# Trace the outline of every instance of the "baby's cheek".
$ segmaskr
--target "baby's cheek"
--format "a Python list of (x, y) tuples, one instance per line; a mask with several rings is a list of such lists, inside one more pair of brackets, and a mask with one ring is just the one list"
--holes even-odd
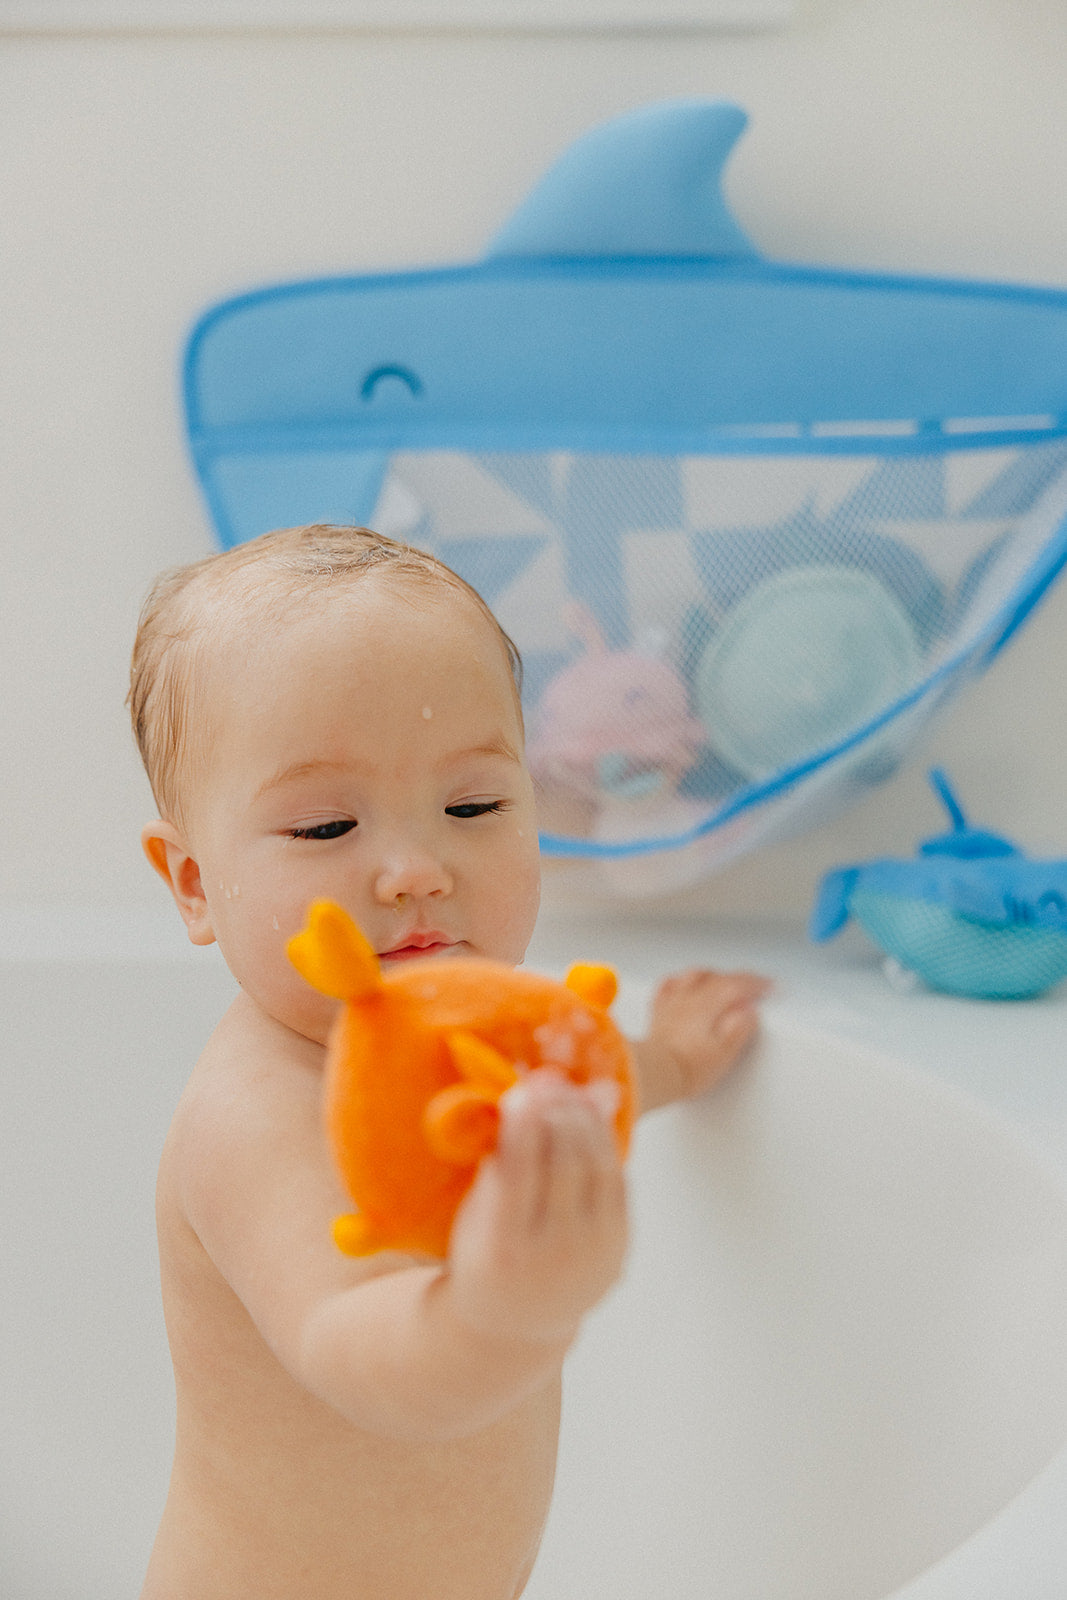
[(285, 949), (288, 933), (299, 931), (299, 922), (287, 931), (283, 915), (267, 897), (257, 894), (253, 885), (242, 888), (239, 882), (227, 883), (221, 890), (216, 907), (216, 936), (225, 960), (242, 987), (250, 990), (258, 980), (276, 984), (280, 977), (295, 974), (286, 957)]
[(505, 909), (509, 950), (501, 957), (515, 964), (522, 960), (534, 929), (539, 908), (541, 883), (539, 859), (535, 857), (523, 862), (517, 871), (513, 869), (509, 880), (511, 892)]

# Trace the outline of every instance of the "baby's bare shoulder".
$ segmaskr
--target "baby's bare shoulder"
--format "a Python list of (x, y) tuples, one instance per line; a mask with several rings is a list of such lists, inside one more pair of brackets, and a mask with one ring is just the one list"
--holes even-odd
[(323, 1048), (262, 1016), (252, 1004), (240, 996), (216, 1028), (195, 1067), (176, 1110), (164, 1152), (164, 1167), (185, 1180), (218, 1167), (231, 1169), (239, 1158), (266, 1159), (273, 1145), (279, 1144), (298, 1159), (321, 1158), (320, 1108)]
[(332, 1220), (351, 1207), (331, 1161), (321, 1115), (324, 1048), (258, 1016), (242, 996), (216, 1030), (195, 1069), (177, 1111), (160, 1166), (157, 1205), (161, 1232), (192, 1235), (275, 1351), (295, 1363), (305, 1318), (321, 1300), (402, 1263), (380, 1257), (355, 1261), (341, 1255), (332, 1240)]
[(282, 1216), (329, 1236), (330, 1220), (342, 1201), (324, 1140), (321, 1109), (323, 1048), (264, 1018), (245, 997), (240, 997), (217, 1027), (195, 1067), (174, 1116), (159, 1169), (159, 1208), (181, 1214), (231, 1283), (244, 1277), (248, 1258), (260, 1253), (265, 1235), (277, 1230)]

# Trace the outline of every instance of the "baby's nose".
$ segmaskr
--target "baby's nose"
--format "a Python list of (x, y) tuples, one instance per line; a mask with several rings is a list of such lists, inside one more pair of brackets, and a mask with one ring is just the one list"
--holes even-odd
[(451, 876), (444, 864), (432, 853), (412, 847), (393, 851), (381, 861), (375, 880), (375, 897), (380, 905), (394, 905), (401, 897), (426, 898), (445, 895), (451, 892), (452, 884)]

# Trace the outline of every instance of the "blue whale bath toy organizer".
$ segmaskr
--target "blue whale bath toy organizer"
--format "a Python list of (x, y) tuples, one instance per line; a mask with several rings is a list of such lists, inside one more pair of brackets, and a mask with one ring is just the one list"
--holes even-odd
[(625, 894), (672, 887), (704, 875), (757, 846), (821, 822), (894, 771), (936, 712), (1004, 647), (1067, 560), (1067, 293), (1049, 289), (866, 274), (764, 260), (724, 206), (718, 180), (746, 116), (725, 102), (690, 100), (650, 105), (594, 130), (565, 153), (473, 265), (315, 280), (259, 289), (213, 306), (195, 326), (186, 351), (184, 389), (190, 450), (222, 545), (230, 546), (278, 525), (357, 521), (435, 551), (482, 593), (522, 651), (531, 761), (539, 784), (545, 853), (593, 860), (602, 882)]

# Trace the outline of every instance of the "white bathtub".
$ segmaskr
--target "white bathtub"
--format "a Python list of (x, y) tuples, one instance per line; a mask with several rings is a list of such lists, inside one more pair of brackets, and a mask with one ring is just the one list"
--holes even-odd
[(1, 1179), (3, 1187), (3, 1311), (0, 1317), (0, 1594), (7, 1600), (129, 1600), (137, 1596), (169, 1477), (173, 1432), (172, 1378), (159, 1299), (152, 1196), (159, 1149), (186, 1075), (233, 987), (215, 960), (157, 959), (48, 960), (46, 943), (31, 944), (31, 960), (5, 960), (0, 968), (0, 1011), (4, 1019)]
[[(642, 1125), (633, 1163), (635, 1242), (626, 1281), (591, 1320), (570, 1362), (556, 1499), (530, 1600), (881, 1600), (1049, 1600), (1067, 1585), (1067, 1086), (1060, 1086), (1067, 1004), (991, 1008), (892, 993), (858, 945), (817, 957), (796, 940), (745, 931), (550, 925), (535, 944), (531, 962), (557, 971), (571, 956), (615, 959), (623, 974), (622, 1020), (636, 1027), (651, 973), (696, 960), (756, 962), (780, 979), (762, 1047), (722, 1091), (702, 1104), (660, 1112)], [(156, 1279), (151, 1193), (159, 1147), (189, 1066), (233, 990), (214, 952), (194, 952), (155, 920), (68, 924), (32, 917), (0, 926), (5, 1052), (1, 1166), (4, 1190), (0, 1591), (5, 1600), (115, 1600), (136, 1594), (167, 1485), (172, 1424), (171, 1380)]]

